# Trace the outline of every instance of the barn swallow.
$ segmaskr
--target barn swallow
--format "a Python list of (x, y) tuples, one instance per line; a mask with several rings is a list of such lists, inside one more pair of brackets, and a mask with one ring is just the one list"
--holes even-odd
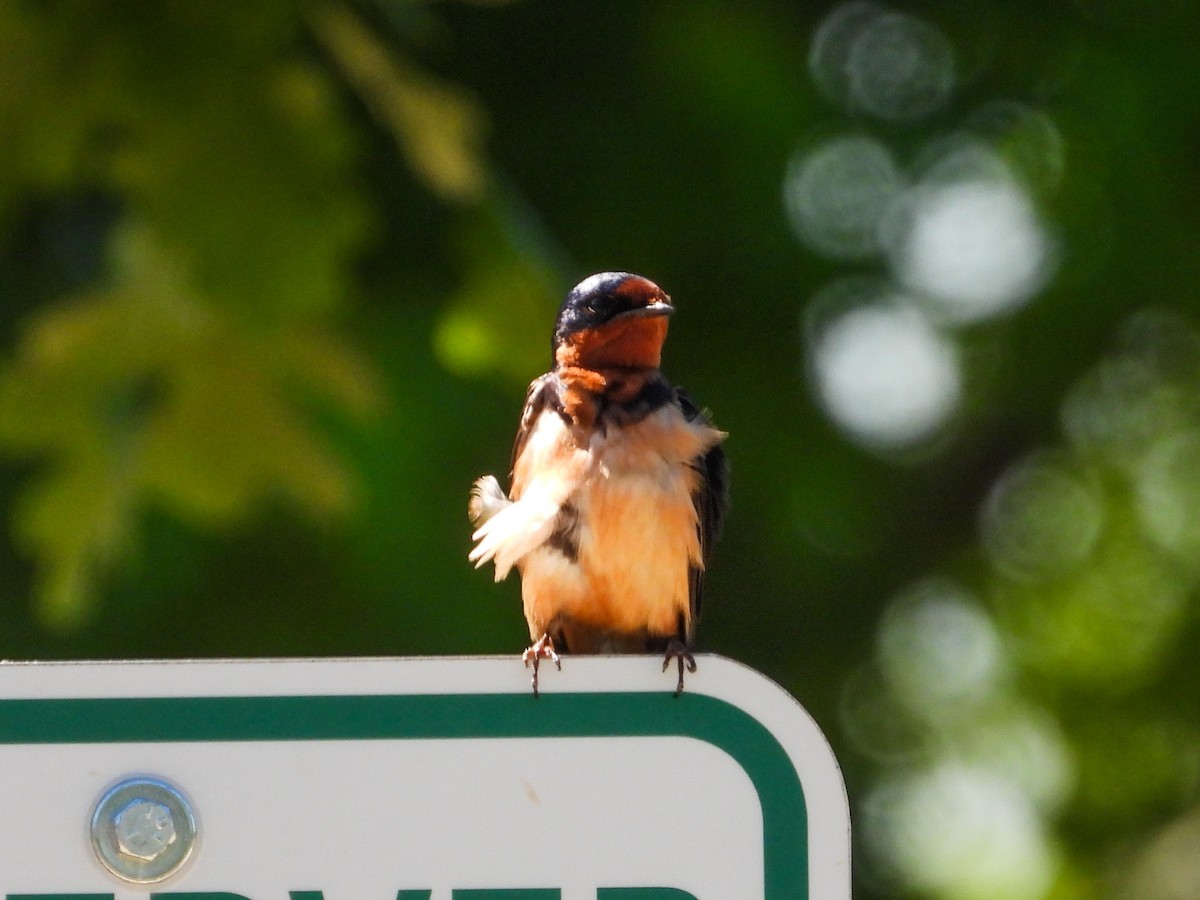
[(552, 335), (553, 369), (530, 383), (513, 449), (510, 488), (506, 495), (493, 475), (483, 476), (473, 484), (468, 510), (475, 531), (469, 559), (478, 567), (492, 560), (498, 582), (515, 567), (520, 572), (524, 613), (533, 643), (523, 654), (537, 696), (539, 661), (548, 659), (561, 669), (559, 653), (664, 653), (663, 672), (676, 660), (678, 668), (677, 696), (683, 689), (684, 669), (697, 669), (691, 650), (702, 597), (704, 570), (727, 508), (727, 460), (721, 444), (725, 437), (685, 392), (669, 383), (659, 369), (669, 316), (676, 310), (668, 296), (652, 281), (631, 273), (607, 272), (588, 277), (569, 292), (559, 310)]

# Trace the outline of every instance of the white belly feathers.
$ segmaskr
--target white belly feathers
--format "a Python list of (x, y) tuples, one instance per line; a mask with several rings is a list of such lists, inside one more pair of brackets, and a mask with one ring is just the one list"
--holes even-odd
[(550, 532), (517, 562), (522, 574), (524, 604), (534, 632), (561, 616), (616, 631), (675, 634), (679, 617), (689, 617), (688, 566), (702, 566), (696, 513), (692, 497), (698, 478), (690, 463), (719, 441), (722, 433), (700, 422), (688, 423), (677, 408), (667, 405), (636, 424), (593, 434), (587, 446), (576, 446), (571, 429), (554, 413), (545, 413), (534, 427), (513, 479), (517, 507), (531, 500), (531, 510), (554, 504), (556, 511), (569, 503), (579, 520), (574, 533), (577, 551), (573, 560), (546, 542)]
[[(532, 427), (514, 470), (511, 499), (505, 497), (493, 478), (479, 480), (473, 501), (480, 511), (471, 559), (479, 565), (494, 559), (499, 581), (515, 566), (521, 571), (523, 601), (532, 636), (540, 637), (556, 618), (565, 617), (603, 630), (676, 634), (681, 616), (686, 623), (690, 618), (689, 567), (703, 565), (693, 497), (699, 477), (690, 464), (722, 439), (723, 433), (700, 421), (688, 422), (678, 408), (669, 404), (631, 425), (591, 431), (586, 446), (578, 444), (575, 431), (554, 410), (544, 410)], [(569, 550), (552, 538), (566, 517), (572, 520)]]

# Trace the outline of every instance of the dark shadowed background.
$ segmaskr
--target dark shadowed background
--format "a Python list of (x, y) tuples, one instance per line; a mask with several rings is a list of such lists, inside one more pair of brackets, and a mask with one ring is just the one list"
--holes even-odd
[(549, 365), (549, 330), (562, 293), (594, 270), (632, 269), (661, 283), (678, 305), (663, 365), (729, 432), (734, 508), (712, 564), (699, 647), (744, 661), (780, 682), (809, 708), (834, 743), (851, 788), (860, 897), (1192, 899), (1200, 895), (1200, 670), (1196, 603), (1200, 574), (1200, 66), (1200, 13), (1194, 0), (833, 4), (776, 0), (156, 3), (13, 2), (0, 5), (0, 652), (11, 659), (514, 653), (527, 643), (516, 578), (499, 586), (467, 564), (466, 489), (479, 473), (504, 474), (525, 384)]

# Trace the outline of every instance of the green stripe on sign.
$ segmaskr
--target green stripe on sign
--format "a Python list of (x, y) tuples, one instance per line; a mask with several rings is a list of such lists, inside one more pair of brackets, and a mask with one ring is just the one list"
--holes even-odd
[(557, 737), (687, 737), (707, 742), (735, 759), (756, 788), (763, 818), (765, 900), (804, 900), (808, 899), (807, 814), (803, 789), (791, 761), (774, 736), (757, 720), (727, 701), (687, 692), (678, 698), (665, 692), (545, 694), (536, 700), (528, 694), (392, 695), (144, 698), (0, 700), (0, 744), (83, 744), (100, 743), (413, 739), (500, 739)]

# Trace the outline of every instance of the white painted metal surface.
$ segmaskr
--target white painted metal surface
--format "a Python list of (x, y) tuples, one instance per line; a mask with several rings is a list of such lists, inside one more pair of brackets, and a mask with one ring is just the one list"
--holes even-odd
[[(675, 679), (650, 657), (572, 657), (543, 673), (541, 699), (530, 696), (527, 673), (516, 658), (58, 663), (0, 664), (0, 896), (81, 893), (121, 899), (189, 892), (220, 892), (223, 900), (463, 900), (503, 889), (541, 890), (544, 900), (658, 900), (781, 900), (796, 897), (833, 900), (850, 898), (849, 819), (842, 779), (831, 751), (814, 722), (788, 694), (754, 671), (722, 657), (702, 656), (682, 698), (671, 697)], [(128, 885), (99, 864), (88, 832), (96, 801), (115, 783), (136, 774), (160, 777), (181, 788), (193, 804), (197, 842), (185, 866), (157, 885)]]

